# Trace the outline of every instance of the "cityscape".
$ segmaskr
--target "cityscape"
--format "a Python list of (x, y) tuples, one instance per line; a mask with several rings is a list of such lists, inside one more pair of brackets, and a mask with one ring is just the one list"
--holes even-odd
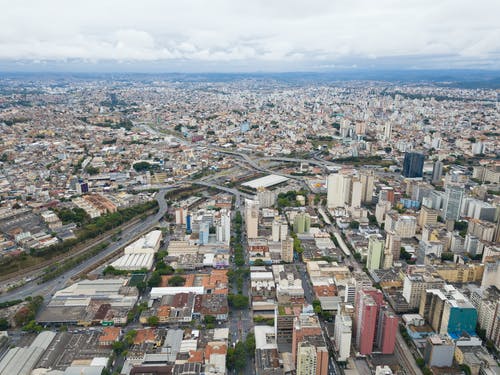
[[(28, 8), (26, 19), (60, 9), (44, 0), (47, 5), (6, 6), (5, 28), (0, 33), (0, 375), (500, 375), (500, 73), (498, 40), (489, 47), (496, 21), (484, 14), (479, 35), (474, 20), (464, 26), (470, 37), (448, 31), (468, 15), (461, 1), (447, 23), (432, 19), (442, 28), (436, 45), (447, 49), (435, 54), (432, 40), (402, 49), (424, 10), (413, 4), (417, 21), (408, 19), (408, 28), (381, 44), (377, 37), (389, 31), (375, 30), (372, 38), (337, 17), (363, 17), (368, 26), (380, 13), (371, 5), (333, 9), (328, 5), (294, 3), (279, 12), (272, 6), (256, 5), (255, 15), (244, 5), (195, 6), (150, 4), (151, 9), (135, 9), (128, 0), (113, 16), (87, 17), (96, 4), (73, 8), (61, 5), (61, 20), (42, 24), (38, 18), (25, 33), (11, 34)], [(194, 25), (203, 12), (214, 19), (213, 25)], [(400, 4), (393, 9), (401, 24), (409, 11)], [(137, 28), (123, 30), (126, 18), (137, 16)], [(328, 28), (347, 35), (329, 35)], [(348, 41), (357, 48), (344, 50)]]

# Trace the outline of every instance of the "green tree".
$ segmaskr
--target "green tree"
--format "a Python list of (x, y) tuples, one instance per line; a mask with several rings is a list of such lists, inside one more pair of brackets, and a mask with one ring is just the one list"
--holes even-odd
[(243, 309), (248, 307), (248, 297), (245, 296), (240, 294), (229, 294), (228, 297), (228, 302), (230, 306), (236, 309)]
[(86, 167), (85, 170), (89, 175), (97, 175), (99, 173), (99, 169), (93, 166), (90, 166), (90, 165)]
[(0, 318), (0, 331), (3, 331), (8, 329), (9, 327), (10, 329), (10, 325), (7, 319), (5, 318)]
[(359, 229), (359, 227), (360, 223), (357, 221), (351, 221), (349, 225), (349, 228), (352, 229)]
[(245, 341), (245, 348), (246, 352), (250, 357), (254, 357), (256, 348), (256, 344), (255, 337), (254, 333), (248, 333), (246, 338)]
[(206, 315), (205, 314), (204, 319), (205, 324), (213, 324), (217, 321), (216, 320), (215, 316), (211, 315)]
[(121, 341), (115, 341), (114, 343), (113, 341), (112, 348), (113, 352), (117, 355), (119, 355), (124, 352), (124, 351), (126, 348), (125, 342)]
[(159, 318), (156, 316), (151, 316), (147, 318), (148, 325), (153, 326), (157, 326), (159, 323)]
[(186, 279), (183, 277), (179, 275), (173, 275), (168, 281), (168, 285), (171, 286), (183, 286), (185, 283)]

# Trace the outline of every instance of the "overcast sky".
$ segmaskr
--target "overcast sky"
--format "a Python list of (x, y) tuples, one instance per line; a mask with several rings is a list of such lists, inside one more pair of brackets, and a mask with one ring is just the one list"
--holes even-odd
[(346, 68), (475, 68), (500, 69), (500, 0), (302, 0), (177, 0), (0, 0), (0, 62), (5, 66), (84, 65), (94, 67), (104, 66), (145, 67), (162, 71), (251, 71), (330, 70)]

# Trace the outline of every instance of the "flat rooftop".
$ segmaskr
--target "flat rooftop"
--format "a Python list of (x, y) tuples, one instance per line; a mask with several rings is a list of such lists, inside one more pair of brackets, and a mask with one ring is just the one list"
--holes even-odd
[(266, 176), (252, 180), (242, 184), (242, 186), (245, 186), (257, 189), (260, 187), (264, 187), (264, 188), (276, 185), (284, 182), (289, 180), (289, 178), (277, 175), (272, 174), (267, 176)]

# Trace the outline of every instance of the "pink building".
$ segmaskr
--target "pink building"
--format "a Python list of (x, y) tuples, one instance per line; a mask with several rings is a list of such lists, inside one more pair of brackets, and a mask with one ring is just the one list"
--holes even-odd
[(372, 296), (361, 293), (358, 304), (356, 307), (357, 312), (356, 315), (357, 320), (356, 329), (357, 329), (356, 336), (356, 343), (360, 354), (364, 355), (369, 354), (373, 351), (373, 346), (376, 329), (376, 325), (378, 312), (378, 307)]
[(382, 292), (374, 288), (364, 288), (358, 293), (357, 298), (355, 318), (356, 324), (356, 343), (359, 353), (364, 355), (373, 353), (374, 344), (376, 344), (378, 350), (385, 354), (390, 354), (394, 352), (395, 343), (398, 326), (398, 318), (389, 309), (386, 302), (384, 301)]

